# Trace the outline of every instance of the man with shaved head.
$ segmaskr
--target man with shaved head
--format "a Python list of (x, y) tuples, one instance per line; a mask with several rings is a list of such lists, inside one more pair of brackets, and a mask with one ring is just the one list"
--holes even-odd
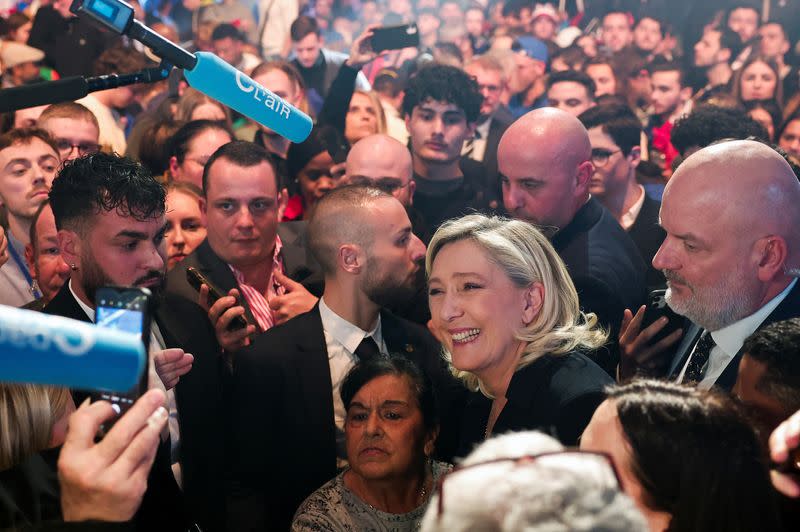
[(385, 134), (374, 134), (360, 140), (351, 148), (346, 161), (346, 183), (355, 185), (372, 186), (392, 195), (405, 207), (411, 206), (416, 185), (412, 178), (413, 174), (412, 158), (408, 148), (395, 139)]
[[(610, 213), (589, 192), (590, 180), (594, 172), (591, 145), (587, 131), (577, 118), (564, 111), (552, 107), (530, 111), (510, 126), (501, 139), (498, 150), (498, 162), (505, 208), (512, 217), (533, 223), (550, 236), (554, 247), (566, 264), (577, 290), (583, 311), (596, 313), (600, 322), (613, 332), (617, 330), (622, 312), (630, 304), (638, 306), (645, 301), (645, 264), (632, 240)], [(597, 360), (609, 371), (613, 373), (617, 354), (616, 346), (611, 345), (607, 355)]]
[[(659, 220), (667, 235), (653, 260), (653, 266), (663, 271), (668, 283), (666, 301), (673, 310), (692, 321), (676, 351), (665, 357), (657, 356), (678, 339), (678, 333), (651, 346), (646, 344), (663, 325), (657, 323), (639, 333), (641, 312), (632, 320), (628, 311), (620, 340), (625, 355), (620, 370), (622, 376), (632, 375), (637, 369), (660, 371), (678, 382), (696, 382), (701, 389), (716, 386), (729, 389), (735, 384), (743, 341), (755, 331), (771, 323), (800, 315), (800, 289), (796, 288), (800, 265), (800, 184), (786, 161), (770, 147), (759, 142), (736, 140), (709, 146), (688, 157), (679, 167), (665, 188)], [(666, 361), (660, 369), (655, 362), (660, 359)]]
[[(233, 467), (228, 526), (233, 529), (287, 529), (298, 504), (346, 465), (344, 430), (345, 409), (340, 397), (340, 386), (346, 373), (360, 360), (397, 353), (414, 361), (442, 388), (450, 381), (439, 356), (439, 346), (426, 329), (396, 317), (382, 309), (399, 298), (406, 298), (425, 253), (425, 245), (412, 233), (410, 222), (400, 201), (375, 188), (347, 186), (336, 189), (318, 201), (308, 225), (309, 246), (322, 267), (325, 279), (324, 295), (313, 309), (265, 332), (236, 356), (232, 397)], [(283, 478), (288, 482), (264, 482), (268, 478)], [(442, 433), (455, 434), (444, 426)], [(443, 420), (457, 419), (452, 413)]]

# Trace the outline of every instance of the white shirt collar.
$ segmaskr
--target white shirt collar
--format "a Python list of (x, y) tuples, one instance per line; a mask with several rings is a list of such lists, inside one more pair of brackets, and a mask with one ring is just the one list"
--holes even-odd
[(744, 342), (764, 321), (773, 311), (787, 296), (794, 287), (798, 280), (795, 278), (784, 290), (754, 313), (717, 331), (711, 332), (712, 337), (717, 346), (731, 356), (735, 355), (741, 348)]
[(72, 278), (68, 282), (68, 286), (71, 293), (74, 298), (78, 304), (84, 311), (91, 321), (94, 322), (95, 320), (95, 310), (87, 305), (78, 297), (73, 289), (72, 284)]
[(489, 131), (492, 120), (491, 116), (481, 124), (476, 126), (476, 131), (480, 133), (482, 139), (487, 139)]
[(322, 297), (319, 302), (319, 307), (320, 315), (324, 331), (331, 335), (334, 340), (338, 342), (351, 353), (354, 353), (356, 349), (365, 337), (372, 336), (379, 347), (383, 344), (381, 330), (381, 316), (379, 314), (374, 327), (369, 331), (365, 331), (341, 317), (328, 307)]
[(635, 203), (630, 208), (627, 212), (623, 213), (620, 223), (621, 225), (626, 231), (630, 229), (638, 217), (642, 208), (645, 198), (645, 192), (643, 186), (638, 185), (639, 192), (639, 197)]

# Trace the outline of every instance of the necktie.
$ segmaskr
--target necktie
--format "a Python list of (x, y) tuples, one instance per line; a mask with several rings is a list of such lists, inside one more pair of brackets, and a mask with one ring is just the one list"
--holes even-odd
[(355, 355), (358, 357), (359, 361), (365, 362), (381, 355), (377, 344), (372, 336), (365, 336), (355, 351)]
[(710, 333), (706, 331), (696, 345), (695, 349), (690, 358), (683, 380), (685, 382), (700, 382), (703, 378), (705, 372), (705, 368), (709, 359), (711, 350), (716, 345)]
[(482, 137), (480, 132), (476, 130), (473, 138), (468, 139), (465, 144), (464, 148), (462, 151), (462, 156), (475, 160), (474, 156), (474, 148), (475, 148), (474, 144), (476, 140), (480, 140)]

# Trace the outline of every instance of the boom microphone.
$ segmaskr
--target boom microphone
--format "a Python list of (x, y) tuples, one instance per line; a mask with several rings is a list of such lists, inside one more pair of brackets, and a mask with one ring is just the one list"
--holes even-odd
[(115, 88), (138, 83), (153, 83), (167, 78), (172, 67), (163, 66), (145, 69), (139, 72), (119, 75), (115, 74), (85, 78), (81, 76), (68, 77), (60, 80), (43, 82), (0, 90), (0, 112), (6, 112), (38, 106), (67, 101), (73, 101), (84, 97), (91, 92)]
[(168, 63), (184, 69), (184, 75), (191, 86), (236, 111), (267, 127), (295, 143), (300, 143), (308, 137), (313, 126), (311, 118), (212, 53), (204, 52), (191, 53), (161, 36), (134, 18), (132, 6), (121, 0), (73, 0), (70, 10), (74, 14), (87, 16), (107, 29), (122, 35), (126, 35), (146, 45), (158, 56)]
[(0, 305), (0, 381), (4, 381), (64, 386), (76, 389), (125, 392), (134, 388), (143, 373), (147, 359), (142, 341), (139, 336), (62, 317)]
[(190, 86), (228, 106), (240, 113), (267, 127), (293, 142), (301, 144), (309, 135), (313, 125), (310, 117), (212, 53), (204, 52), (196, 52), (197, 64), (191, 69), (184, 70), (184, 75)]

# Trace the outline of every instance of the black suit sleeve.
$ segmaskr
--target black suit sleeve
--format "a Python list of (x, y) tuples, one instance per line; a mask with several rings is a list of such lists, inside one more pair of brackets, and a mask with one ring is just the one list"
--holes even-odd
[(273, 530), (276, 516), (281, 514), (282, 497), (273, 490), (280, 489), (283, 476), (290, 473), (280, 468), (280, 445), (281, 436), (276, 429), (280, 426), (277, 413), (281, 411), (278, 401), (282, 395), (279, 363), (275, 364), (275, 357), (259, 351), (258, 340), (254, 345), (237, 353), (232, 380), (230, 399), (230, 426), (229, 435), (230, 465), (227, 486), (227, 530)]

